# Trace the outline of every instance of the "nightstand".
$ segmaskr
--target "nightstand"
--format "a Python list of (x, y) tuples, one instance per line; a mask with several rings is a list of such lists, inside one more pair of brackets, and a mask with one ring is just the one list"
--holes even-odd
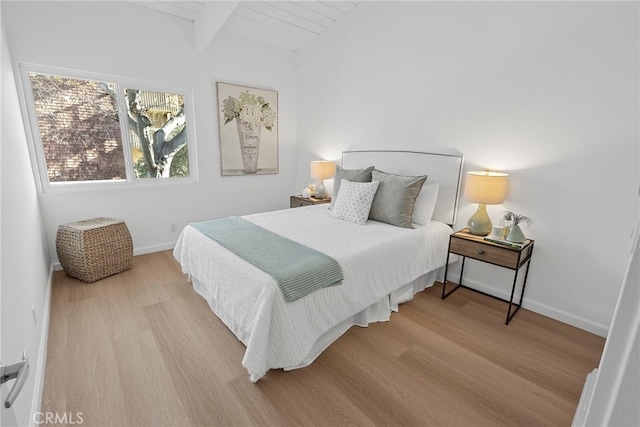
[[(534, 244), (534, 240), (529, 239), (521, 246), (513, 247), (487, 241), (481, 236), (472, 235), (466, 228), (450, 235), (448, 251), (442, 293), (443, 300), (460, 287), (466, 288), (477, 292), (484, 293), (463, 285), (462, 280), (466, 257), (514, 270), (514, 276), (505, 325), (508, 325), (511, 319), (519, 309), (522, 303)], [(449, 257), (451, 253), (463, 256), (459, 282), (451, 291), (446, 292)], [(513, 302), (519, 270), (526, 264), (526, 270), (518, 304)], [(506, 302), (504, 299), (488, 295)], [(512, 306), (516, 307), (512, 313)]]
[(322, 204), (331, 203), (331, 198), (325, 199), (317, 199), (313, 197), (305, 198), (300, 195), (297, 196), (290, 196), (290, 207), (293, 208), (305, 206), (315, 205)]

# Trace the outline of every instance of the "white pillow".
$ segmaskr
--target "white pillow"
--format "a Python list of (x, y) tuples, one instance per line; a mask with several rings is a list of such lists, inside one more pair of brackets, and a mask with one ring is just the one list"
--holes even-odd
[(432, 218), (436, 203), (439, 189), (439, 183), (435, 182), (429, 183), (425, 182), (422, 187), (420, 192), (417, 197), (414, 204), (414, 208), (412, 216), (412, 224), (421, 226), (425, 226), (429, 224), (431, 219)]
[(364, 225), (368, 219), (373, 199), (379, 186), (379, 181), (367, 182), (352, 182), (343, 178), (340, 187), (330, 215), (333, 218), (353, 222), (360, 225)]

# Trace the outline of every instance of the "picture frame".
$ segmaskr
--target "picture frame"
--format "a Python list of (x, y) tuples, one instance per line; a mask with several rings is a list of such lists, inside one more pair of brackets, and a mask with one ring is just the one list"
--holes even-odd
[(228, 176), (270, 174), (277, 174), (279, 169), (278, 150), (278, 91), (220, 82), (216, 82), (219, 130), (221, 167), (221, 175)]

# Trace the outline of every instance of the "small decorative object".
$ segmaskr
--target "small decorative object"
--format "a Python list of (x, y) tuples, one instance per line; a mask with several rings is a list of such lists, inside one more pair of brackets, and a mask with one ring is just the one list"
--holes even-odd
[(333, 178), (335, 174), (336, 167), (335, 162), (331, 161), (321, 160), (319, 161), (312, 161), (310, 167), (310, 172), (311, 178), (317, 181), (315, 188), (315, 197), (318, 199), (324, 199), (328, 198), (328, 194), (324, 186), (323, 180)]
[(312, 194), (309, 188), (308, 187), (304, 189), (302, 193), (303, 198), (307, 199), (311, 197)]
[(505, 240), (510, 229), (510, 227), (512, 223), (511, 217), (503, 214), (501, 214), (499, 225), (503, 227), (503, 232), (502, 237), (499, 238)]
[(495, 239), (503, 239), (504, 237), (504, 225), (493, 225), (492, 228), (491, 237)]
[[(278, 173), (278, 144), (277, 121), (277, 92), (273, 91), (234, 85), (217, 82), (222, 175), (261, 174)], [(229, 126), (232, 121), (236, 121), (236, 126)]]
[(504, 173), (487, 171), (474, 171), (468, 172), (464, 192), (464, 199), (474, 203), (478, 203), (478, 209), (468, 221), (469, 232), (474, 235), (481, 236), (487, 236), (492, 230), (492, 224), (486, 210), (486, 205), (499, 204), (503, 203), (507, 192), (507, 179), (508, 175)]
[(511, 222), (505, 240), (516, 243), (520, 243), (525, 242), (526, 238), (520, 227), (520, 223), (525, 223), (529, 226), (531, 226), (533, 222), (532, 218), (528, 216), (516, 214), (510, 211), (506, 211), (502, 213), (503, 220)]

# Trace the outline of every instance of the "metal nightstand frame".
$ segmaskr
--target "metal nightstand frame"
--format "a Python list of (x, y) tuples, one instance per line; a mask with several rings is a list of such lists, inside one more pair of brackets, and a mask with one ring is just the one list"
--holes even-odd
[[(529, 271), (530, 263), (533, 252), (534, 240), (530, 240), (530, 243), (519, 249), (505, 247), (504, 249), (518, 251), (518, 257), (515, 269), (510, 267), (478, 258), (454, 252), (451, 251), (451, 238), (465, 238), (460, 236), (456, 236), (454, 232), (450, 237), (444, 276), (441, 300), (445, 299), (460, 287), (462, 287), (505, 302), (509, 303), (505, 324), (507, 326), (513, 317), (521, 307)], [(467, 257), (508, 269), (514, 270), (514, 277), (509, 301), (499, 297), (468, 287), (462, 284), (465, 262)], [(450, 253), (454, 253), (462, 257), (462, 262), (459, 283), (452, 289), (446, 293), (447, 278), (449, 266)], [(527, 264), (523, 283), (518, 304), (513, 302), (519, 271), (525, 263)], [(473, 242), (479, 244), (494, 245), (488, 242), (475, 241)], [(527, 254), (523, 259), (522, 255), (528, 248)], [(515, 310), (511, 312), (513, 306), (516, 306)]]

